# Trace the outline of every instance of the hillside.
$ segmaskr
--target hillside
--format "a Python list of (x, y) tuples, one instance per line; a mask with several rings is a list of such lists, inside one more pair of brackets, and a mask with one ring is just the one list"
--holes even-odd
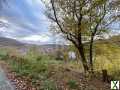
[(6, 46), (19, 47), (24, 46), (24, 44), (14, 39), (7, 38), (3, 37), (0, 37), (0, 46)]
[[(103, 83), (101, 75), (102, 76), (101, 72), (104, 68), (105, 69), (108, 71), (108, 75), (114, 79), (112, 80), (119, 80), (120, 78), (120, 47), (119, 38), (120, 36), (114, 36), (109, 39), (103, 40), (99, 40), (95, 41), (94, 48), (94, 57), (95, 55), (94, 62), (94, 66), (95, 74), (94, 78), (90, 77), (90, 75), (84, 76), (83, 72), (83, 68), (80, 62), (76, 61), (70, 61), (70, 60), (66, 62), (65, 60), (58, 60), (53, 57), (49, 56), (46, 52), (46, 55), (43, 55), (35, 51), (32, 51), (28, 53), (25, 57), (13, 56), (15, 57), (10, 57), (6, 55), (2, 56), (1, 54), (1, 59), (0, 64), (4, 70), (5, 70), (8, 75), (8, 77), (15, 86), (16, 86), (17, 90), (48, 90), (74, 90), (110, 90), (110, 83), (104, 82)], [(53, 49), (56, 47), (64, 47), (62, 46), (61, 46), (53, 44), (48, 44), (44, 45), (37, 46), (37, 51), (39, 47), (43, 49), (46, 50), (50, 48)], [(36, 49), (36, 47), (35, 46), (32, 50)], [(34, 45), (27, 45), (31, 47)]]

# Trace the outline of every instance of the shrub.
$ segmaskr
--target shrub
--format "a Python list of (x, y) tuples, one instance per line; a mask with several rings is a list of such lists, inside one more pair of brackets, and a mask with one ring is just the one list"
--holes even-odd
[(35, 59), (38, 61), (39, 61), (43, 58), (40, 56), (39, 56)]
[(68, 86), (72, 89), (76, 89), (78, 86), (77, 81), (73, 80), (69, 80), (67, 84), (68, 84)]
[(64, 55), (61, 53), (63, 52), (57, 51), (56, 54), (55, 58), (56, 57), (55, 59), (58, 60), (63, 60), (64, 59)]

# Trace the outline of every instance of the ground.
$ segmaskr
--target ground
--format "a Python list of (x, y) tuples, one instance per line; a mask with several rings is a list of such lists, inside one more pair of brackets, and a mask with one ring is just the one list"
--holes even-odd
[[(55, 83), (58, 84), (58, 88), (60, 88), (57, 90), (110, 90), (110, 83), (105, 83), (101, 81), (101, 80), (97, 78), (89, 79), (86, 80), (83, 74), (77, 71), (62, 67), (57, 71), (52, 71), (49, 80), (53, 80), (57, 82)], [(14, 90), (40, 90), (32, 86), (30, 82), (29, 83), (29, 79), (25, 78), (23, 78), (16, 76), (15, 72), (12, 72), (10, 67), (6, 62), (2, 61), (0, 61), (0, 65), (5, 72), (7, 76), (7, 78), (11, 81), (12, 85), (16, 87), (16, 89)], [(77, 82), (75, 85), (74, 81), (78, 81)], [(45, 89), (40, 89), (43, 90), (47, 90)], [(6, 90), (8, 89), (4, 89), (2, 90)], [(2, 84), (4, 82), (3, 80)], [(5, 81), (6, 83), (6, 78)], [(54, 89), (49, 89), (52, 90)], [(68, 82), (69, 80), (69, 84)], [(8, 90), (10, 90), (9, 88)], [(12, 88), (11, 90), (13, 90)], [(72, 88), (74, 89), (71, 89)]]
[(3, 71), (1, 67), (0, 68), (0, 90), (14, 90), (14, 86), (12, 85), (6, 76), (5, 72)]

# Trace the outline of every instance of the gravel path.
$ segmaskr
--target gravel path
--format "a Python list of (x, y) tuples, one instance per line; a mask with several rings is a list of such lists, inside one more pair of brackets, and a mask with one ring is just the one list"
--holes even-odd
[(13, 86), (11, 85), (4, 72), (1, 68), (0, 66), (0, 90), (15, 90)]

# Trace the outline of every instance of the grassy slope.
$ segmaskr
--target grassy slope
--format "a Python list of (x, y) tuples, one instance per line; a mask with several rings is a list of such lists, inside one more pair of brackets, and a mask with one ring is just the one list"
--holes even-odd
[(97, 70), (106, 69), (107, 69), (110, 75), (114, 76), (114, 78), (120, 79), (119, 74), (120, 76), (120, 46), (119, 37), (115, 38), (117, 37), (112, 37), (114, 38), (104, 41), (97, 41), (95, 45), (95, 62), (94, 66), (95, 66)]
[[(31, 83), (39, 88), (45, 88), (40, 90), (44, 90), (46, 89), (51, 90), (55, 90), (56, 86), (56, 84), (58, 84), (58, 87), (61, 88), (63, 86), (63, 88), (75, 88), (79, 86), (82, 86), (77, 84), (79, 82), (78, 79), (81, 74), (79, 74), (81, 70), (81, 65), (80, 65), (75, 62), (71, 62), (67, 63), (67, 64), (62, 61), (56, 61), (53, 57), (45, 56), (34, 54), (34, 53), (22, 58), (20, 57), (9, 57), (5, 55), (5, 52), (1, 54), (2, 59), (6, 60), (7, 64), (8, 62), (14, 72), (16, 72), (17, 76), (24, 77), (24, 76), (29, 78), (31, 81)], [(120, 73), (120, 46), (118, 37), (113, 37), (112, 39), (108, 40), (99, 41), (95, 42), (95, 55), (94, 66), (96, 69), (96, 70), (100, 71), (103, 69), (107, 69), (110, 75), (112, 75), (114, 78), (119, 79)], [(78, 72), (76, 73), (70, 72), (69, 69), (71, 69), (76, 72), (77, 70)], [(91, 87), (94, 88), (95, 88), (96, 85), (95, 85)], [(87, 85), (84, 84), (82, 88)], [(87, 82), (83, 80), (82, 82)], [(63, 83), (64, 85), (62, 85), (61, 84)], [(61, 89), (61, 90), (65, 90), (63, 89)], [(73, 89), (68, 89), (71, 90)], [(40, 82), (40, 86), (39, 84)], [(103, 88), (102, 90), (104, 90)], [(107, 90), (106, 88), (105, 90)], [(50, 89), (51, 88), (53, 89)]]

